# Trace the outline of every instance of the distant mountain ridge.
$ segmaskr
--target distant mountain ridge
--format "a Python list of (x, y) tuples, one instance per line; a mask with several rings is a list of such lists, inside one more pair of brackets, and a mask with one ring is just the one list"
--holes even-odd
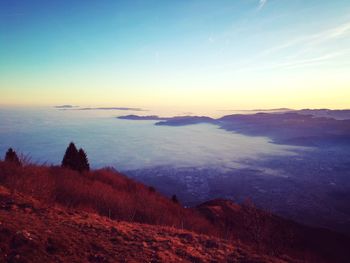
[(117, 117), (118, 119), (131, 120), (158, 120), (156, 121), (161, 120), (168, 120), (169, 118), (164, 117), (160, 117), (156, 115), (141, 116), (135, 115), (127, 115), (125, 116), (121, 116)]
[(303, 109), (294, 111), (301, 114), (312, 115), (316, 117), (325, 117), (332, 118), (340, 120), (343, 120), (350, 119), (350, 109), (339, 110), (321, 109)]
[(62, 105), (54, 106), (55, 108), (65, 110), (86, 110), (84, 111), (91, 110), (110, 110), (127, 111), (145, 111), (144, 109), (131, 107), (83, 107), (71, 105), (66, 104), (68, 105)]
[[(350, 119), (335, 119), (327, 115), (347, 116), (350, 112), (346, 110), (342, 111), (310, 110), (304, 110), (300, 111), (293, 111), (281, 113), (272, 113), (238, 114), (227, 115), (217, 119), (204, 116), (178, 116), (169, 118), (154, 116), (141, 116), (131, 115), (118, 117), (119, 119), (140, 120), (156, 120), (155, 126), (181, 126), (205, 123), (217, 125), (225, 130), (232, 131), (252, 136), (263, 136), (270, 137), (275, 143), (284, 144), (306, 146), (326, 146), (326, 145), (350, 143)], [(321, 116), (316, 116), (317, 113)]]

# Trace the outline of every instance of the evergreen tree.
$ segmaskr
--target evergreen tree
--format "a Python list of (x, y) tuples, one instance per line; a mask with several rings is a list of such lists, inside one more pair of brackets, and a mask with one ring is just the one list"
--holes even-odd
[(78, 153), (79, 155), (79, 171), (81, 172), (85, 171), (89, 171), (90, 169), (89, 162), (86, 154), (84, 150), (81, 148)]
[(79, 154), (77, 149), (74, 143), (72, 141), (67, 148), (64, 156), (62, 162), (62, 167), (69, 168), (74, 170), (78, 170), (79, 164)]
[(179, 202), (177, 196), (175, 195), (173, 195), (171, 199), (174, 203), (178, 203)]
[(5, 162), (9, 162), (13, 163), (17, 165), (21, 165), (21, 163), (18, 157), (16, 152), (11, 148), (10, 147), (6, 153), (5, 158)]
[(84, 150), (79, 148), (79, 152), (77, 149), (74, 143), (72, 141), (67, 148), (64, 156), (62, 162), (62, 167), (64, 167), (81, 172), (90, 170), (90, 168), (87, 156)]

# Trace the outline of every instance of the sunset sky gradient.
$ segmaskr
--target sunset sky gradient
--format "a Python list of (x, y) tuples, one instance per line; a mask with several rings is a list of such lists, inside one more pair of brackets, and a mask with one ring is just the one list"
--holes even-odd
[(350, 108), (350, 0), (323, 1), (319, 0), (238, 0), (120, 1), (48, 1), (0, 0), (0, 105), (56, 105), (61, 104), (140, 107), (168, 107), (230, 109), (274, 108), (279, 107), (302, 108)]

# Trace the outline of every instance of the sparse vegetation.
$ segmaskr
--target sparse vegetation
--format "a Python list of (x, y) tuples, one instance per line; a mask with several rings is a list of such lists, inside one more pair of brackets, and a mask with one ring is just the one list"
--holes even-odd
[(78, 152), (79, 156), (79, 166), (78, 171), (82, 172), (85, 171), (89, 171), (90, 169), (89, 161), (88, 160), (87, 156), (85, 152), (81, 147)]
[(95, 214), (73, 209), (68, 210), (63, 207), (45, 205), (38, 202), (29, 197), (19, 193), (11, 194), (6, 187), (0, 186), (0, 262), (91, 262), (170, 262), (181, 262), (185, 263), (202, 262), (238, 262), (282, 263), (282, 261), (266, 255), (259, 255), (252, 249), (243, 245), (233, 243), (216, 238), (170, 227), (165, 227), (137, 224), (111, 220)]
[[(120, 220), (135, 223), (143, 223), (177, 228), (226, 239), (230, 242), (242, 242), (252, 248), (260, 254), (267, 254), (280, 257), (286, 255), (303, 259), (307, 258), (320, 260), (322, 258), (332, 259), (336, 257), (341, 258), (347, 257), (349, 251), (345, 248), (350, 242), (347, 238), (331, 232), (317, 229), (308, 228), (257, 209), (250, 201), (240, 206), (226, 200), (213, 200), (194, 208), (183, 208), (174, 194), (170, 199), (160, 194), (152, 187), (144, 185), (128, 178), (113, 169), (108, 168), (91, 171), (76, 166), (72, 169), (75, 153), (83, 155), (83, 151), (77, 151), (73, 142), (67, 149), (62, 165), (64, 167), (27, 164), (25, 166), (17, 165), (13, 158), (15, 152), (9, 150), (5, 161), (0, 161), (0, 184), (6, 187), (12, 194), (20, 193), (34, 198), (46, 207), (59, 207), (68, 211), (72, 209), (86, 213), (95, 213), (113, 220)], [(217, 247), (216, 243), (209, 241), (204, 246), (208, 247)], [(331, 250), (324, 249), (331, 245)]]
[(173, 195), (171, 199), (174, 203), (179, 203), (178, 199), (176, 195)]
[(90, 167), (87, 156), (84, 150), (81, 147), (78, 151), (74, 143), (72, 141), (67, 148), (64, 156), (62, 162), (62, 167), (68, 168), (77, 171), (82, 172), (91, 170), (90, 169)]
[(7, 162), (20, 166), (21, 164), (20, 159), (18, 157), (16, 152), (11, 148), (9, 148), (5, 155), (5, 162)]
[(149, 187), (145, 186), (109, 169), (104, 169), (83, 173), (70, 169), (55, 166), (51, 167), (31, 165), (25, 167), (18, 167), (14, 168), (8, 165), (4, 162), (0, 162), (0, 183), (7, 187), (30, 195), (49, 204), (53, 204), (57, 203), (72, 208), (78, 208), (87, 211), (93, 211), (101, 215), (120, 220), (160, 225), (164, 225), (193, 230), (202, 233), (217, 234), (212, 229), (208, 221), (202, 217), (194, 210), (181, 207), (165, 197), (154, 191), (150, 191)]

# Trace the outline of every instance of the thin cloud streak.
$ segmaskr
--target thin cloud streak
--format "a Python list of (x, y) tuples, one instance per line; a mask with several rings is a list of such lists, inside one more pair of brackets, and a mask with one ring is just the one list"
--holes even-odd
[(258, 10), (260, 10), (266, 5), (267, 1), (268, 0), (259, 0), (259, 3)]
[(326, 30), (320, 33), (313, 34), (309, 36), (305, 36), (294, 39), (278, 46), (271, 48), (267, 50), (263, 51), (261, 55), (268, 55), (272, 53), (280, 51), (297, 45), (301, 45), (308, 46), (313, 45), (320, 44), (324, 42), (343, 37), (350, 36), (350, 22), (347, 22), (331, 29)]
[(335, 52), (316, 57), (309, 58), (305, 59), (300, 59), (283, 62), (270, 63), (256, 67), (251, 67), (253, 66), (247, 65), (246, 67), (238, 69), (235, 73), (242, 72), (249, 72), (260, 71), (278, 69), (294, 69), (303, 67), (308, 66), (312, 66), (322, 64), (322, 63), (344, 55), (349, 53), (350, 50), (347, 50), (343, 52)]

